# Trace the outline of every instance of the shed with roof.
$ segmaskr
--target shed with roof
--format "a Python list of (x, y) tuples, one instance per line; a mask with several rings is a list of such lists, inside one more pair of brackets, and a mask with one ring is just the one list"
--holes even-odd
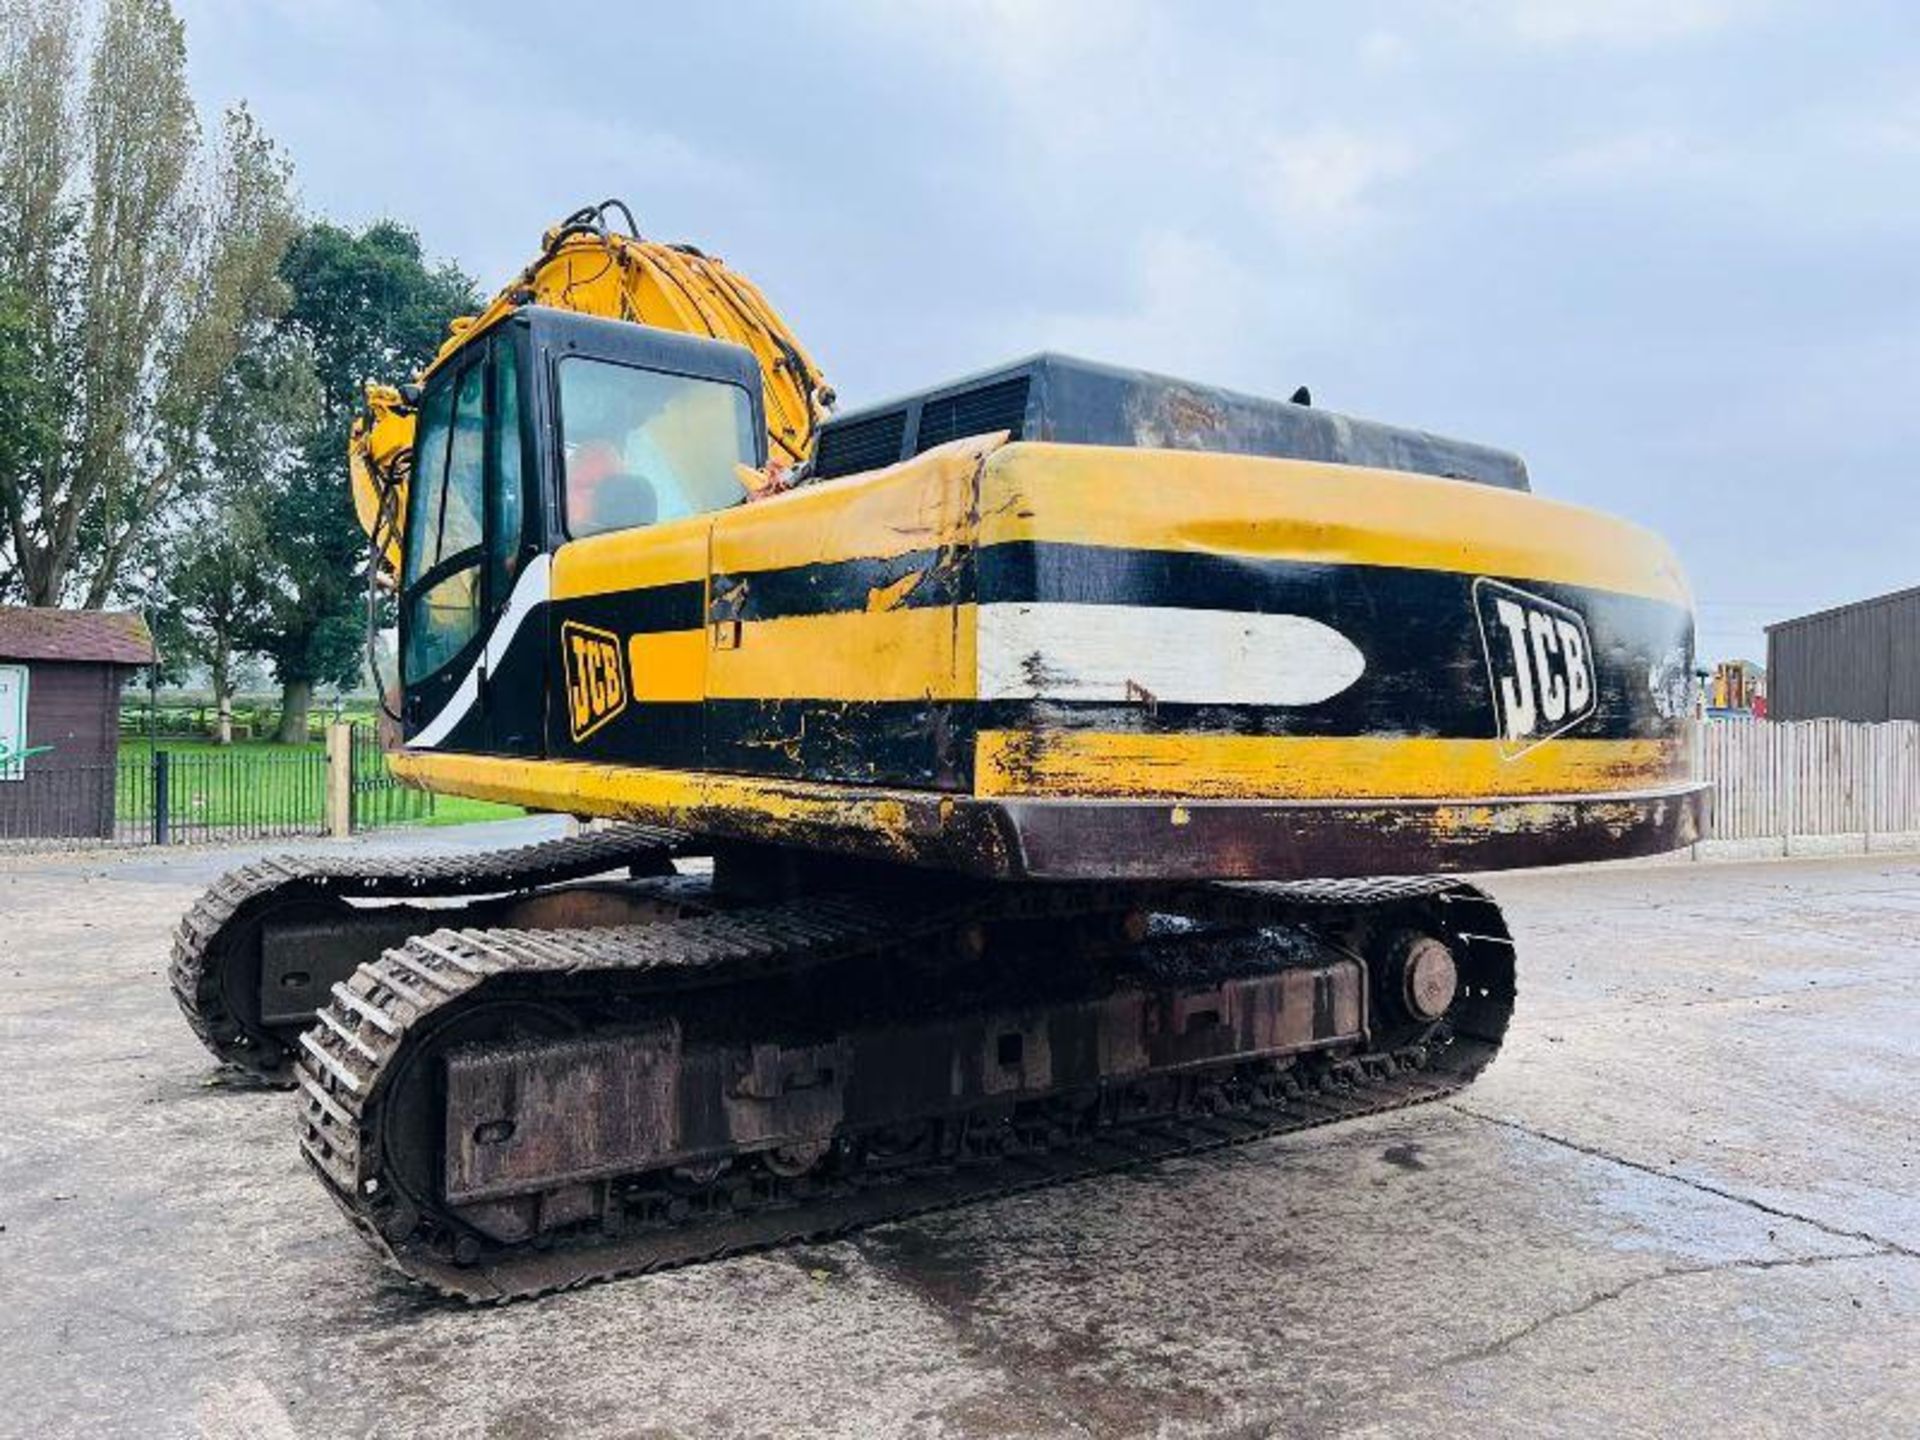
[(121, 694), (130, 673), (158, 658), (143, 617), (131, 612), (0, 606), (0, 838), (51, 837), (112, 837)]

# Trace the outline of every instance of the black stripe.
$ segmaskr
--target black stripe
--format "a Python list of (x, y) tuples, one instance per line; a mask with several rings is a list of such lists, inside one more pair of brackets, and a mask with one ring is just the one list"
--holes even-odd
[(968, 702), (855, 702), (812, 700), (723, 700), (708, 704), (707, 764), (710, 769), (787, 778), (964, 790), (971, 786), (974, 706)]
[[(755, 620), (867, 610), (872, 596), (917, 573), (920, 581), (893, 601), (893, 608), (978, 603), (1037, 603), (1114, 604), (1306, 615), (1331, 623), (1342, 615), (1368, 614), (1390, 590), (1401, 598), (1396, 610), (1428, 610), (1471, 619), (1470, 589), (1477, 576), (1463, 572), (1019, 540), (975, 550), (964, 546), (917, 550), (893, 557), (846, 559), (765, 570), (717, 573), (713, 585), (715, 618)], [(1669, 630), (1691, 618), (1683, 608), (1664, 601), (1592, 588), (1519, 578), (1492, 576), (1588, 613), (1604, 608), (1621, 616), (1644, 610), (1656, 629)], [(1646, 620), (1635, 620), (1624, 628), (1648, 628)]]
[(571, 737), (564, 694), (552, 708), (548, 753), (557, 758), (685, 770), (703, 769), (704, 706), (699, 702), (634, 702), (577, 743)]
[[(1473, 596), (1473, 574), (1386, 566), (1329, 564), (1197, 553), (1115, 549), (1048, 542), (1025, 542), (988, 548), (979, 555), (978, 602), (1153, 606), (1303, 616), (1341, 632), (1362, 652), (1367, 669), (1353, 687), (1315, 706), (1161, 706), (1157, 716), (1124, 706), (1038, 705), (1036, 715), (1070, 725), (1147, 731), (1194, 729), (1289, 735), (1400, 735), (1482, 739), (1495, 733), (1495, 711)], [(1678, 733), (1676, 719), (1657, 713), (1648, 681), (1648, 670), (1692, 649), (1691, 615), (1672, 603), (1591, 588), (1523, 579), (1505, 582), (1579, 610), (1590, 629), (1597, 684), (1595, 714), (1571, 733), (1601, 739), (1656, 738)]]
[(912, 583), (888, 599), (887, 609), (950, 606), (972, 600), (974, 576), (970, 546), (920, 550), (885, 558), (861, 558), (758, 571), (715, 573), (712, 618), (752, 621), (868, 610), (876, 593), (889, 591), (906, 580)]
[(703, 629), (706, 623), (705, 607), (706, 589), (703, 581), (683, 581), (607, 593), (556, 600), (552, 602), (556, 635), (559, 622), (570, 620), (612, 630), (624, 635)]

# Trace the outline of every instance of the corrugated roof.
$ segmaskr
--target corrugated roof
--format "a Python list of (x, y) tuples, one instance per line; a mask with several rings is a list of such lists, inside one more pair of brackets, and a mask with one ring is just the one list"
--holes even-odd
[(157, 658), (151, 635), (143, 617), (136, 612), (0, 606), (0, 660), (103, 662), (137, 666), (151, 663)]
[(1823, 620), (1850, 612), (1864, 610), (1910, 599), (1920, 594), (1920, 585), (1835, 606), (1776, 622), (1767, 623), (1764, 627), (1769, 632)]

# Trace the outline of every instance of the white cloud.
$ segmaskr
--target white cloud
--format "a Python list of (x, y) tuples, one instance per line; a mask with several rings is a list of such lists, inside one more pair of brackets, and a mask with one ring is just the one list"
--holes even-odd
[(1268, 140), (1255, 172), (1256, 200), (1276, 229), (1289, 237), (1303, 239), (1344, 237), (1373, 218), (1381, 188), (1412, 171), (1419, 157), (1412, 145), (1391, 136), (1371, 135), (1339, 127), (1327, 126)]
[(1593, 44), (1628, 47), (1654, 45), (1717, 31), (1734, 21), (1736, 8), (1732, 0), (1504, 0), (1494, 7), (1493, 17), (1513, 36), (1525, 44), (1553, 48)]
[(1272, 374), (1276, 353), (1298, 357), (1350, 331), (1356, 322), (1345, 289), (1324, 274), (1290, 274), (1279, 268), (1252, 265), (1211, 237), (1175, 227), (1144, 232), (1132, 247), (1126, 298), (1113, 309), (1012, 317), (1006, 322), (1038, 337), (1041, 346), (1260, 393), (1286, 393), (1305, 376)]
[(1410, 64), (1413, 56), (1413, 47), (1404, 34), (1396, 30), (1377, 28), (1367, 32), (1360, 40), (1358, 51), (1361, 68), (1369, 74), (1384, 74), (1402, 70)]
[(1575, 187), (1601, 187), (1648, 182), (1665, 183), (1699, 176), (1716, 166), (1699, 142), (1669, 128), (1649, 127), (1617, 133), (1577, 144), (1550, 157), (1543, 168), (1545, 178)]
[[(988, 107), (1006, 112), (1022, 130), (1024, 145), (1036, 152), (1069, 153), (1125, 147), (1128, 135), (1154, 124), (1151, 113), (1184, 104), (1189, 69), (1173, 60), (1199, 33), (1181, 13), (1145, 0), (978, 0), (931, 5), (901, 4), (894, 0), (842, 0), (868, 37), (880, 37), (887, 50), (904, 49), (896, 62), (913, 66), (942, 88), (958, 94), (977, 84)], [(950, 71), (955, 81), (937, 78)]]

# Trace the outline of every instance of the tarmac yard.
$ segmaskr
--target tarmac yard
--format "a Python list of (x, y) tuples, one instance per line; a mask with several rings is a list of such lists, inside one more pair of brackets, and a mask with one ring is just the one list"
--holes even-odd
[[(163, 977), (170, 926), (204, 884), (247, 851), (0, 857), (0, 1434), (265, 1437), (366, 1435), (1368, 1435), (1605, 1434), (1906, 1435), (1920, 1424), (1920, 857), (1603, 868), (1494, 878), (1520, 947), (1521, 1002), (1504, 1054), (1463, 1100), (875, 1230), (839, 1243), (775, 1252), (491, 1310), (435, 1302), (383, 1271), (304, 1171), (286, 1096), (224, 1081), (178, 1017)], [(525, 826), (385, 842), (382, 847), (517, 843)]]

